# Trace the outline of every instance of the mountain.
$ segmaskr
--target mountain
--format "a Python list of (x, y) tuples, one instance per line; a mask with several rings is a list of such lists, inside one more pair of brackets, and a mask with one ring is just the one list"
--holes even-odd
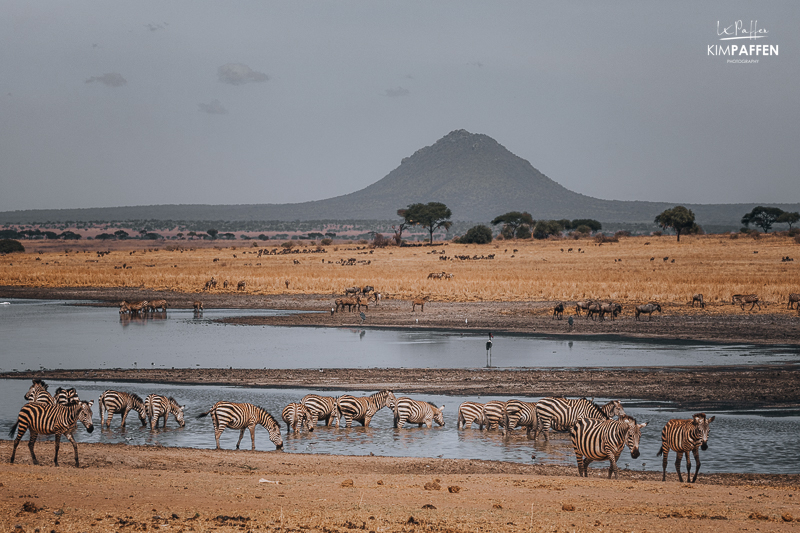
[[(602, 200), (571, 191), (541, 173), (527, 161), (513, 154), (489, 136), (457, 129), (436, 142), (403, 159), (400, 165), (379, 181), (361, 190), (345, 195), (318, 201), (289, 204), (214, 205), (163, 205), (81, 209), (16, 211), (0, 213), (0, 223), (18, 223), (52, 221), (125, 220), (226, 220), (237, 221), (260, 220), (389, 220), (397, 218), (396, 211), (412, 203), (438, 201), (451, 208), (454, 220), (486, 222), (507, 211), (529, 211), (535, 219), (592, 218), (605, 223), (652, 223), (656, 215), (676, 204), (660, 202)], [(752, 209), (756, 204), (683, 204), (695, 212), (699, 224), (738, 227), (741, 216)], [(769, 204), (791, 211), (800, 211), (800, 204)]]

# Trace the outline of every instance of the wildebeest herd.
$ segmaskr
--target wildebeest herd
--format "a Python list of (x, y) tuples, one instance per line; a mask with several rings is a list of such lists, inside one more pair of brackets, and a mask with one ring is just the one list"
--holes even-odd
[[(617, 462), (624, 448), (628, 447), (633, 458), (638, 458), (641, 430), (648, 425), (626, 414), (621, 402), (615, 399), (601, 406), (589, 399), (544, 398), (535, 403), (515, 399), (482, 403), (467, 401), (458, 406), (457, 430), (468, 430), (474, 422), (483, 430), (502, 430), (504, 436), (519, 427), (526, 427), (528, 439), (536, 440), (540, 433), (548, 440), (550, 431), (569, 431), (580, 476), (588, 476), (587, 467), (592, 461), (610, 461), (608, 476), (618, 477)], [(444, 406), (403, 396), (399, 398), (388, 388), (367, 396), (342, 395), (337, 397), (308, 394), (299, 401), (289, 403), (280, 414), (288, 432), (313, 432), (319, 421), (329, 426), (350, 428), (354, 421), (367, 428), (375, 414), (385, 407), (393, 411), (393, 428), (402, 429), (406, 423), (431, 428), (434, 423), (444, 427)], [(39, 464), (33, 449), (39, 435), (55, 435), (55, 463), (57, 467), (60, 438), (64, 436), (73, 444), (75, 463), (79, 467), (77, 444), (72, 436), (80, 420), (90, 434), (94, 430), (91, 409), (94, 402), (81, 401), (75, 389), (58, 388), (52, 396), (45, 382), (35, 378), (25, 396), (28, 403), (23, 406), (9, 435), (16, 433), (10, 463), (14, 462), (18, 445), (25, 433), (30, 432), (29, 448), (33, 464)], [(657, 456), (663, 456), (662, 480), (666, 480), (667, 457), (671, 449), (677, 453), (675, 468), (682, 483), (681, 463), (684, 455), (687, 463), (687, 481), (695, 483), (700, 467), (699, 449), (706, 450), (708, 446), (709, 426), (716, 417), (698, 413), (690, 419), (673, 419), (667, 422), (661, 433), (662, 444)], [(122, 428), (130, 411), (136, 411), (143, 428), (149, 420), (151, 432), (157, 429), (162, 417), (164, 428), (171, 413), (180, 427), (185, 427), (184, 407), (171, 397), (151, 393), (144, 400), (134, 393), (106, 389), (99, 397), (101, 428), (105, 423), (109, 428), (114, 414), (120, 414)], [(218, 401), (208, 410), (197, 415), (198, 419), (211, 415), (217, 450), (220, 449), (220, 436), (226, 428), (239, 429), (238, 450), (247, 428), (251, 435), (251, 449), (255, 450), (255, 429), (259, 425), (265, 428), (277, 450), (283, 448), (280, 423), (265, 409), (254, 404)], [(695, 457), (695, 473), (691, 478), (690, 451)]]

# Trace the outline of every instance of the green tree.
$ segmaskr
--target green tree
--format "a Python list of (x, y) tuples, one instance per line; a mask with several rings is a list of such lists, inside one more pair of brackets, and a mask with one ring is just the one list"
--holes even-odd
[[(588, 227), (592, 231), (599, 231), (603, 228), (599, 221), (592, 219), (576, 219), (571, 221), (571, 228), (576, 230), (580, 226), (584, 226)], [(565, 227), (567, 229), (571, 229)]]
[(473, 243), (478, 244), (486, 244), (492, 242), (492, 230), (488, 227), (484, 225), (478, 225), (471, 228), (461, 237), (457, 239), (457, 242), (463, 244), (469, 244)]
[(19, 241), (11, 239), (4, 239), (0, 241), (0, 253), (4, 254), (8, 253), (23, 252), (25, 251), (24, 247)]
[[(530, 227), (534, 226), (534, 221), (529, 213), (512, 211), (496, 217), (491, 221), (491, 225), (503, 224), (502, 233), (504, 237), (509, 238), (516, 236), (518, 238), (528, 238), (530, 235)], [(528, 237), (521, 237), (525, 234), (524, 230), (520, 235), (519, 230), (524, 227), (528, 229), (527, 233)]]
[(693, 212), (683, 206), (675, 206), (674, 208), (665, 210), (660, 215), (656, 216), (654, 222), (664, 229), (672, 228), (677, 235), (677, 242), (679, 242), (681, 233), (685, 233), (691, 230), (695, 225), (695, 216)]
[(556, 220), (539, 220), (533, 230), (533, 238), (538, 239), (545, 239), (549, 236), (559, 234), (564, 229)]
[(772, 226), (784, 212), (784, 211), (779, 208), (774, 207), (756, 206), (751, 212), (744, 215), (741, 220), (741, 223), (748, 227), (751, 223), (763, 229), (765, 233), (768, 233)]
[(452, 222), (448, 220), (452, 216), (452, 212), (445, 204), (438, 202), (430, 202), (426, 204), (418, 203), (409, 205), (403, 218), (410, 224), (422, 226), (428, 230), (430, 235), (430, 243), (432, 244), (434, 231), (440, 228), (447, 230), (452, 226)]
[(800, 213), (796, 212), (783, 212), (776, 220), (777, 223), (785, 223), (789, 225), (789, 229), (791, 230), (793, 224), (800, 222)]
[(114, 236), (118, 239), (121, 240), (126, 239), (130, 236), (129, 233), (123, 230), (118, 230), (114, 232)]
[(218, 230), (212, 228), (207, 230), (207, 234), (211, 237), (212, 241), (216, 239), (219, 232)]

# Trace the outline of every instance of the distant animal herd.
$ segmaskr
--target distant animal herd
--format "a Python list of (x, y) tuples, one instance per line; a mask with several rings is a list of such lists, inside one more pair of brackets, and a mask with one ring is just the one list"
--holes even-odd
[[(588, 465), (595, 461), (610, 461), (608, 476), (618, 478), (617, 462), (626, 445), (634, 459), (638, 457), (641, 432), (647, 425), (626, 414), (621, 402), (615, 399), (601, 406), (586, 398), (572, 399), (550, 397), (532, 403), (515, 399), (482, 403), (464, 401), (457, 410), (457, 430), (468, 430), (474, 422), (482, 430), (502, 430), (503, 436), (517, 428), (526, 428), (528, 439), (536, 440), (541, 432), (547, 441), (551, 431), (569, 431), (580, 476), (588, 476)], [(392, 390), (385, 389), (368, 396), (341, 395), (337, 397), (308, 394), (298, 401), (289, 403), (280, 413), (288, 433), (313, 432), (320, 420), (327, 426), (350, 428), (355, 421), (367, 428), (375, 414), (385, 407), (393, 411), (393, 428), (402, 429), (406, 423), (420, 427), (444, 426), (444, 406), (403, 396), (398, 398)], [(8, 436), (15, 436), (10, 462), (14, 462), (18, 445), (26, 432), (30, 432), (29, 447), (32, 463), (39, 464), (34, 451), (34, 445), (39, 435), (55, 435), (54, 463), (57, 467), (60, 438), (65, 437), (73, 444), (76, 468), (79, 466), (78, 448), (73, 436), (80, 421), (90, 434), (94, 429), (91, 408), (95, 401), (82, 401), (74, 388), (66, 389), (59, 387), (54, 395), (49, 394), (47, 382), (35, 378), (24, 398), (29, 401), (22, 408)], [(165, 428), (171, 414), (181, 428), (185, 426), (185, 407), (173, 398), (151, 393), (144, 400), (134, 393), (106, 389), (99, 397), (100, 423), (110, 428), (113, 415), (121, 414), (121, 427), (125, 426), (127, 415), (135, 410), (143, 428), (149, 423), (151, 432), (157, 430), (161, 419)], [(707, 450), (710, 426), (716, 417), (698, 413), (687, 419), (672, 419), (667, 422), (661, 433), (662, 444), (657, 456), (663, 456), (662, 481), (666, 481), (666, 471), (670, 449), (677, 454), (675, 466), (679, 481), (683, 482), (681, 469), (682, 457), (686, 457), (687, 481), (695, 483), (700, 467), (699, 449)], [(241, 430), (236, 446), (238, 451), (246, 429), (251, 433), (251, 450), (255, 450), (255, 431), (258, 424), (266, 429), (277, 450), (283, 448), (280, 423), (268, 412), (255, 404), (219, 401), (207, 410), (196, 415), (197, 420), (211, 415), (217, 450), (220, 449), (220, 437), (226, 428)], [(690, 451), (695, 457), (695, 473), (691, 478)]]

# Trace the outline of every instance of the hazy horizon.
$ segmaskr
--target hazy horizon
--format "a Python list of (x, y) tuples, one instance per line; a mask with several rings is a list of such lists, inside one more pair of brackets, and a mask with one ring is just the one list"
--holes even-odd
[[(295, 203), (345, 195), (380, 180), (416, 151), (460, 128), (489, 136), (566, 188), (596, 198), (679, 203), (800, 203), (798, 183), (800, 120), (798, 37), (793, 28), (800, 6), (787, 0), (758, 5), (747, 2), (596, 3), (442, 2), (365, 3), (197, 2), (111, 4), (94, 1), (48, 4), (0, 0), (5, 15), (0, 21), (0, 55), (5, 72), (0, 79), (0, 211), (170, 204), (230, 204)], [(777, 45), (778, 56), (739, 56), (733, 59), (758, 59), (758, 64), (728, 63), (729, 57), (710, 56), (709, 45)], [(759, 38), (722, 41), (720, 32), (741, 19), (743, 29), (757, 28)]]

